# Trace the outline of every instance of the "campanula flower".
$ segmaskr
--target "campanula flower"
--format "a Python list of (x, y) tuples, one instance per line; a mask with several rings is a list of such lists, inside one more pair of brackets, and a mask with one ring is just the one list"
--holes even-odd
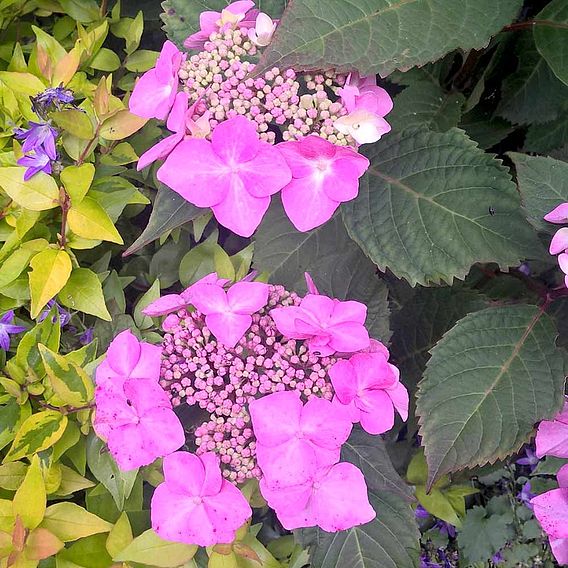
[(375, 518), (376, 514), (369, 502), (366, 483), (362, 472), (352, 463), (338, 463), (329, 467), (316, 470), (313, 476), (301, 485), (289, 487), (272, 487), (265, 476), (260, 480), (260, 489), (263, 496), (275, 511), (279, 520), (287, 530), (317, 526), (328, 532), (335, 532), (370, 522)]
[(367, 310), (365, 305), (356, 301), (341, 301), (321, 295), (308, 294), (302, 300), (299, 306), (290, 306), (272, 309), (270, 313), (275, 322), (278, 329), (283, 336), (294, 339), (305, 339), (310, 351), (323, 355), (331, 355), (337, 352), (348, 353), (358, 351), (369, 347), (370, 342), (368, 333), (364, 326)]
[(297, 229), (301, 231), (308, 231), (328, 221), (341, 203), (353, 199), (358, 195), (359, 179), (369, 167), (368, 159), (350, 148), (337, 146), (318, 136), (312, 135), (299, 140), (281, 143), (277, 146), (291, 170), (293, 179), (282, 189), (282, 200), (287, 215)]
[(219, 124), (212, 133), (211, 140), (192, 138), (186, 139), (177, 145), (157, 172), (158, 179), (198, 207), (211, 207), (216, 218), (224, 226), (241, 236), (249, 237), (258, 226), (270, 204), (271, 197), (290, 182), (292, 175), (289, 168), (277, 147), (260, 140), (255, 125), (244, 116), (238, 116)]
[(531, 485), (530, 481), (526, 481), (523, 485), (520, 492), (517, 495), (517, 499), (526, 506), (532, 510), (531, 499), (536, 495), (531, 492)]
[(255, 26), (254, 28), (250, 28), (248, 34), (250, 40), (256, 45), (260, 47), (264, 47), (270, 44), (272, 37), (277, 26), (277, 21), (273, 21), (267, 14), (261, 12), (256, 16)]
[(252, 401), (249, 405), (253, 430), (257, 441), (256, 448), (257, 460), (266, 480), (272, 489), (300, 485), (314, 479), (318, 470), (332, 465), (339, 461), (341, 445), (347, 440), (352, 428), (350, 421), (344, 413), (337, 411), (330, 401), (319, 398), (311, 398), (304, 406), (298, 393), (293, 391), (284, 391), (274, 393)]
[(174, 103), (179, 85), (178, 73), (183, 57), (182, 53), (178, 49), (169, 39), (164, 44), (156, 63), (155, 67), (144, 73), (137, 82), (135, 86), (129, 101), (129, 109), (134, 114), (146, 118), (156, 118), (165, 121)]
[(539, 462), (539, 459), (535, 452), (532, 448), (527, 446), (525, 450), (524, 457), (520, 458), (521, 459), (516, 460), (516, 464), (524, 466), (529, 466), (532, 471)]
[(50, 157), (39, 147), (35, 151), (20, 158), (17, 162), (18, 165), (23, 166), (27, 168), (23, 177), (24, 181), (27, 181), (35, 175), (40, 172), (51, 174), (52, 170), (51, 161)]
[(26, 330), (26, 327), (13, 324), (14, 318), (14, 311), (10, 310), (2, 315), (0, 318), (0, 349), (7, 352), (10, 347), (10, 335), (18, 334)]
[(86, 345), (92, 342), (94, 338), (94, 328), (90, 327), (89, 326), (79, 337), (79, 341), (82, 345)]
[(202, 546), (210, 546), (220, 543), (230, 543), (234, 541), (236, 532), (252, 515), (252, 509), (239, 489), (222, 477), (218, 457), (210, 451), (200, 456), (180, 451), (166, 456), (163, 461), (163, 468), (165, 481), (155, 489), (151, 503), (151, 518), (153, 530), (164, 539)]
[(30, 128), (26, 129), (15, 129), (15, 137), (20, 140), (24, 140), (21, 150), (25, 153), (36, 151), (43, 152), (49, 159), (54, 160), (57, 158), (57, 154), (55, 145), (55, 141), (57, 137), (57, 130), (51, 126), (50, 122), (30, 122)]
[(55, 323), (59, 319), (60, 326), (62, 327), (68, 324), (71, 319), (71, 315), (69, 311), (66, 310), (53, 299), (47, 302), (46, 306), (37, 318), (40, 323), (45, 320), (53, 309), (55, 307), (56, 312), (51, 319), (52, 323)]
[(568, 458), (568, 401), (565, 401), (562, 411), (552, 420), (547, 420), (541, 421), (538, 427), (536, 438), (536, 455), (540, 458), (546, 455), (562, 458)]
[(223, 345), (231, 348), (235, 346), (252, 324), (252, 315), (266, 305), (268, 298), (268, 286), (260, 282), (236, 282), (226, 293), (222, 286), (215, 284), (200, 283), (192, 286), (190, 298), (193, 305), (206, 316), (205, 323), (210, 330)]
[(399, 371), (394, 365), (388, 363), (388, 350), (386, 355), (382, 353), (359, 353), (354, 355), (349, 359), (342, 359), (335, 363), (329, 372), (336, 395), (336, 401), (348, 410), (351, 420), (355, 423), (360, 422), (364, 430), (371, 434), (380, 434), (389, 430), (394, 426), (395, 407), (404, 421), (408, 418), (409, 393), (399, 380)]

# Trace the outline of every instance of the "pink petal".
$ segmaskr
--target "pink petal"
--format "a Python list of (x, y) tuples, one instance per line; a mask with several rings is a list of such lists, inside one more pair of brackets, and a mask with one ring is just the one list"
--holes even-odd
[(141, 416), (145, 413), (157, 407), (162, 407), (171, 409), (171, 404), (170, 399), (162, 387), (155, 381), (151, 379), (129, 379), (125, 381), (123, 388), (126, 399), (126, 403), (134, 407), (138, 415)]
[(402, 383), (398, 382), (395, 386), (386, 390), (386, 392), (390, 398), (394, 406), (400, 415), (402, 420), (405, 421), (408, 419), (409, 405), (409, 396), (408, 391)]
[(308, 272), (305, 272), (304, 275), (306, 283), (306, 286), (309, 294), (315, 295), (319, 295), (319, 292), (315, 283), (311, 276)]
[(568, 276), (568, 254), (564, 253), (562, 253), (558, 256), (558, 260), (559, 266), (564, 274)]
[(162, 347), (158, 345), (154, 345), (144, 342), (140, 342), (140, 356), (136, 365), (130, 373), (130, 378), (137, 379), (152, 379), (157, 382), (159, 378), (160, 374)]
[(240, 340), (252, 324), (252, 317), (249, 315), (243, 315), (230, 312), (224, 313), (214, 313), (206, 316), (205, 321), (209, 329), (222, 344), (229, 348), (233, 348)]
[(359, 185), (359, 179), (369, 166), (369, 162), (367, 158), (358, 153), (353, 150), (346, 150), (342, 158), (334, 161), (332, 168), (333, 175), (328, 176), (325, 180), (323, 186), (323, 190), (329, 198), (336, 201), (343, 202), (353, 199), (358, 195)]
[(557, 480), (560, 487), (568, 487), (568, 464), (564, 464), (557, 473)]
[(270, 311), (270, 315), (274, 321), (279, 332), (286, 338), (296, 338), (301, 339), (305, 337), (297, 333), (296, 322), (299, 318), (304, 316), (304, 311), (300, 308), (296, 306), (287, 306), (289, 307), (275, 308)]
[(168, 294), (154, 301), (141, 311), (146, 315), (152, 317), (162, 316), (178, 310), (186, 306), (187, 304), (180, 294)]
[(355, 399), (348, 404), (342, 404), (339, 400), (337, 396), (333, 397), (332, 402), (337, 412), (343, 413), (349, 421), (353, 424), (360, 422), (360, 417), (361, 411), (357, 407), (355, 403)]
[(166, 158), (176, 147), (183, 139), (183, 133), (171, 135), (161, 140), (155, 145), (142, 154), (139, 159), (137, 165), (137, 171), (140, 171), (158, 159)]
[(300, 428), (300, 421), (303, 406), (298, 393), (294, 391), (282, 391), (265, 396), (259, 399), (254, 400), (249, 403), (249, 410), (251, 417), (253, 431), (258, 442), (271, 447), (281, 444), (294, 437)]
[(386, 432), (394, 426), (394, 407), (387, 393), (381, 389), (376, 391), (365, 391), (364, 396), (356, 400), (355, 404), (361, 411), (360, 419), (362, 428), (367, 432), (374, 435)]
[(143, 448), (143, 433), (138, 424), (127, 424), (111, 430), (108, 436), (107, 443), (109, 451), (120, 469), (123, 471), (130, 471), (151, 463), (156, 459), (153, 453), (148, 450)]
[(216, 284), (200, 283), (196, 283), (191, 288), (191, 300), (193, 305), (201, 312), (205, 314), (220, 313), (224, 313), (230, 311), (226, 293), (222, 287)]
[(162, 329), (166, 332), (174, 331), (178, 324), (179, 324), (180, 318), (175, 314), (168, 314), (162, 323)]
[(312, 175), (314, 168), (311, 158), (307, 158), (302, 152), (302, 149), (308, 139), (317, 137), (307, 137), (299, 141), (294, 141), (282, 142), (276, 145), (275, 147), (281, 154), (284, 158), (292, 173), (293, 177), (297, 179), (310, 176)]
[(357, 393), (357, 376), (353, 364), (347, 360), (339, 360), (330, 368), (328, 373), (330, 377), (334, 390), (340, 402), (346, 405), (352, 402)]
[(291, 181), (292, 177), (290, 169), (282, 155), (276, 148), (276, 147), (265, 142), (261, 142), (257, 153), (255, 157), (249, 161), (242, 164), (239, 170), (239, 176), (248, 192), (255, 197), (264, 197), (272, 195), (278, 192)]
[(130, 330), (124, 330), (115, 337), (109, 346), (107, 352), (106, 360), (111, 368), (120, 375), (128, 377), (138, 362), (141, 352), (141, 345), (138, 339), (134, 336)]
[(201, 495), (201, 491), (205, 480), (205, 464), (199, 456), (183, 451), (177, 451), (165, 457), (163, 461), (163, 470), (166, 482), (171, 490), (182, 495), (193, 497)]
[(334, 324), (348, 322), (356, 322), (364, 324), (367, 314), (367, 308), (365, 304), (353, 300), (343, 301), (336, 300), (334, 303), (334, 308), (330, 323)]
[(223, 479), (220, 467), (220, 461), (218, 456), (213, 452), (207, 452), (199, 456), (202, 462), (205, 470), (205, 476), (203, 484), (200, 490), (200, 495), (205, 496), (210, 496), (218, 494), (222, 487), (223, 483)]
[(558, 230), (553, 237), (550, 246), (549, 250), (550, 254), (554, 255), (563, 252), (568, 249), (568, 227), (565, 227)]
[(166, 40), (163, 45), (157, 60), (155, 68), (158, 76), (163, 83), (169, 81), (173, 78), (176, 79), (176, 86), (177, 84), (177, 74), (181, 61), (182, 54), (171, 40)]
[(317, 521), (317, 525), (324, 530), (330, 532), (336, 532), (367, 523), (374, 519), (376, 515), (368, 500), (367, 488), (363, 474), (357, 467), (350, 463), (339, 463), (330, 468), (324, 476), (318, 479), (318, 486), (314, 485), (313, 508)]
[(187, 92), (181, 91), (176, 94), (175, 101), (167, 120), (167, 129), (173, 132), (185, 134), (185, 117), (188, 110), (189, 97)]
[(268, 285), (260, 282), (238, 282), (229, 288), (227, 295), (228, 303), (232, 312), (242, 314), (253, 314), (265, 306), (268, 301)]
[(175, 88), (176, 84), (172, 81), (165, 83), (160, 80), (157, 75), (156, 69), (151, 69), (142, 75), (136, 83), (129, 101), (129, 110), (135, 115), (146, 118), (156, 118), (160, 120), (166, 119), (174, 101), (176, 92)]
[(558, 561), (559, 565), (568, 565), (568, 539), (551, 539), (550, 544), (554, 557)]
[(568, 488), (559, 488), (544, 493), (533, 498), (531, 502), (534, 508), (534, 513), (545, 532), (551, 537), (555, 539), (560, 538), (568, 538)]
[(194, 33), (184, 40), (184, 47), (189, 50), (195, 49), (199, 49), (203, 48), (205, 42), (208, 41), (210, 33), (201, 30)]
[(302, 300), (300, 304), (301, 309), (310, 313), (313, 317), (313, 321), (322, 322), (327, 323), (333, 315), (336, 308), (336, 302), (332, 299), (323, 295), (319, 295), (307, 294)]
[(157, 407), (148, 411), (141, 417), (140, 426), (143, 438), (143, 448), (149, 452), (152, 456), (150, 463), (159, 457), (163, 457), (169, 455), (177, 450), (185, 444), (185, 435), (183, 427), (179, 419), (171, 409), (166, 407)]
[(331, 335), (330, 347), (335, 351), (342, 352), (355, 352), (367, 348), (369, 344), (369, 337), (368, 332), (362, 324), (353, 322), (346, 322), (335, 325), (327, 330)]
[(247, 11), (254, 7), (254, 1), (250, 0), (238, 0), (228, 5), (225, 9), (236, 15), (245, 15)]
[(226, 165), (219, 159), (213, 150), (210, 142), (204, 139), (193, 138), (184, 140), (177, 145), (157, 172), (157, 179), (178, 193), (188, 201), (199, 207), (211, 207), (224, 199), (229, 189), (230, 183), (230, 177), (227, 173)]
[(319, 447), (332, 450), (340, 447), (348, 438), (352, 429), (352, 425), (345, 414), (338, 413), (337, 410), (330, 401), (317, 397), (313, 397), (305, 405), (302, 411), (301, 424), (301, 430), (304, 436), (309, 439), (312, 443)]
[(393, 368), (387, 361), (382, 353), (357, 353), (350, 358), (350, 362), (352, 363), (357, 375), (357, 382), (359, 389), (381, 389), (395, 386), (398, 381), (398, 376), (393, 372)]
[(240, 115), (220, 123), (213, 131), (211, 139), (213, 148), (219, 159), (232, 168), (251, 160), (256, 156), (260, 149), (261, 145), (255, 123)]
[(568, 425), (555, 420), (556, 421), (542, 421), (539, 425), (536, 438), (536, 455), (540, 458), (546, 455), (549, 455), (561, 458), (568, 458)]
[(213, 213), (220, 224), (243, 237), (250, 237), (259, 225), (270, 204), (270, 197), (264, 197), (258, 198), (251, 195), (246, 189), (240, 177), (236, 175), (226, 176), (229, 183), (228, 189), (223, 200), (212, 206)]
[(550, 212), (544, 216), (545, 220), (552, 223), (560, 223), (560, 224), (568, 222), (568, 203), (562, 203)]

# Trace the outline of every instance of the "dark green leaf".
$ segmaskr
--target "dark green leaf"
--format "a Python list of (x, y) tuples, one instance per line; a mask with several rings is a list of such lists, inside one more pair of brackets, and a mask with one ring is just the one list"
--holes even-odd
[(476, 107), (474, 110), (464, 114), (460, 126), (470, 138), (478, 143), (481, 148), (486, 149), (490, 149), (512, 133), (514, 129), (510, 123), (502, 119), (493, 116), (492, 110)]
[(544, 23), (535, 26), (533, 27), (535, 41), (538, 49), (559, 79), (568, 86), (568, 5), (565, 0), (553, 0), (534, 18)]
[(528, 129), (525, 141), (524, 151), (540, 153), (545, 153), (562, 148), (568, 139), (568, 112), (566, 109), (557, 120), (541, 124), (533, 125)]

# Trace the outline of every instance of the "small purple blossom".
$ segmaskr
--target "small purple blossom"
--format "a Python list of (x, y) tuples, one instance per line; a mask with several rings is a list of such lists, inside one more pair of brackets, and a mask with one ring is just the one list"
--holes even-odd
[(536, 455), (535, 451), (531, 447), (527, 447), (525, 451), (525, 457), (521, 458), (516, 461), (516, 464), (525, 466), (529, 466), (532, 472), (536, 466), (539, 462), (539, 458)]
[(418, 519), (424, 519), (429, 518), (430, 514), (423, 506), (419, 504), (416, 508), (415, 511), (415, 517)]
[(517, 495), (517, 499), (527, 507), (532, 510), (532, 506), (530, 502), (535, 495), (531, 491), (531, 484), (528, 480), (522, 487), (521, 491)]
[(43, 172), (47, 174), (51, 174), (52, 168), (50, 159), (48, 155), (38, 148), (35, 152), (24, 156), (17, 161), (17, 164), (28, 168), (24, 174), (24, 181), (27, 181), (39, 172)]
[(0, 317), (0, 349), (4, 351), (8, 351), (10, 347), (10, 335), (17, 334), (22, 332), (26, 330), (26, 327), (13, 324), (14, 318), (14, 311), (10, 310), (4, 314)]
[(58, 134), (56, 129), (51, 126), (50, 122), (29, 122), (30, 128), (26, 129), (18, 128), (14, 130), (15, 136), (18, 140), (24, 140), (22, 147), (22, 151), (26, 153), (34, 151), (36, 152), (41, 151), (52, 160), (55, 160), (57, 156), (55, 145), (55, 140)]
[(500, 550), (492, 556), (491, 560), (493, 564), (497, 565), (503, 562), (504, 560), (503, 556)]
[(454, 526), (442, 520), (438, 520), (433, 528), (438, 530), (441, 534), (453, 539), (456, 535), (456, 531)]
[(54, 300), (52, 298), (47, 304), (45, 308), (38, 317), (38, 321), (41, 322), (45, 320), (52, 311), (55, 306), (57, 314), (53, 313), (51, 320), (52, 323), (56, 323), (58, 317), (61, 327), (65, 326), (69, 322), (71, 318), (71, 314), (61, 306)]
[(62, 86), (57, 87), (52, 87), (47, 89), (33, 98), (34, 103), (45, 105), (55, 104), (57, 106), (60, 104), (71, 104), (74, 100), (74, 96), (72, 91)]
[(86, 345), (92, 342), (94, 338), (94, 329), (92, 328), (87, 328), (79, 337), (79, 341), (82, 345)]

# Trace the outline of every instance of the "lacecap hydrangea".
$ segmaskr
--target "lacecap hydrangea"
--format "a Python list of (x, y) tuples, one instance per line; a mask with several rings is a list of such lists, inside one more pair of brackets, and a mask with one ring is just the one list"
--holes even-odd
[(164, 539), (206, 546), (233, 541), (237, 529), (251, 517), (252, 510), (240, 488), (247, 483), (259, 483), (260, 492), (286, 529), (317, 526), (332, 533), (371, 521), (377, 514), (370, 505), (363, 473), (352, 463), (340, 461), (341, 448), (357, 423), (370, 434), (381, 434), (394, 427), (395, 411), (405, 420), (408, 414), (408, 393), (400, 382), (397, 368), (389, 362), (389, 352), (383, 344), (369, 337), (365, 324), (367, 307), (358, 301), (342, 301), (322, 295), (308, 277), (308, 293), (303, 298), (279, 286), (253, 281), (250, 277), (232, 284), (212, 273), (179, 294), (166, 295), (144, 309), (146, 315), (163, 318), (163, 341), (160, 347), (138, 341), (130, 331), (121, 332), (113, 341), (97, 372), (95, 430), (106, 442), (119, 467), (126, 470), (148, 465), (158, 458), (163, 458), (164, 482), (156, 488), (151, 504), (152, 527)]
[(341, 203), (354, 199), (358, 193), (359, 179), (369, 167), (369, 161), (357, 151), (361, 144), (375, 142), (392, 128), (384, 118), (394, 105), (387, 92), (376, 84), (375, 76), (362, 77), (355, 71), (346, 75), (332, 72), (299, 75), (292, 69), (275, 68), (255, 75), (255, 65), (262, 51), (270, 42), (277, 25), (269, 16), (255, 9), (252, 1), (243, 0), (231, 3), (220, 12), (208, 11), (201, 14), (199, 31), (188, 38), (184, 44), (188, 52), (182, 53), (171, 41), (166, 41), (155, 66), (139, 79), (130, 98), (130, 111), (142, 117), (163, 120), (171, 133), (140, 157), (138, 168), (142, 169), (157, 159), (165, 160), (157, 171), (157, 178), (197, 207), (211, 208), (218, 222), (241, 236), (248, 237), (256, 230), (275, 195), (279, 193), (287, 215), (298, 230), (307, 231), (328, 221)]

